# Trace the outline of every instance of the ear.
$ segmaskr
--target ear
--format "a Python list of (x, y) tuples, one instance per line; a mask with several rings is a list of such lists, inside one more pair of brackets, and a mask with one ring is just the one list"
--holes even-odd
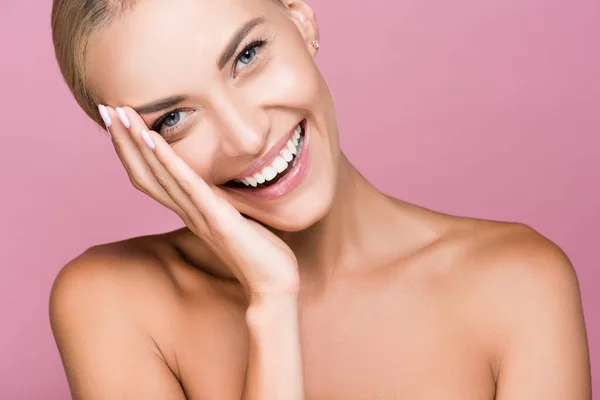
[(319, 40), (318, 27), (315, 15), (313, 10), (307, 2), (303, 0), (280, 0), (283, 6), (290, 14), (294, 22), (300, 30), (301, 34), (304, 39), (309, 51), (314, 56), (318, 50), (313, 45), (314, 40)]

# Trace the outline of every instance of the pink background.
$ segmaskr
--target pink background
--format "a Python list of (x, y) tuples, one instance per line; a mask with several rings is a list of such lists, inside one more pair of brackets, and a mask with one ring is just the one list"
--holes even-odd
[[(486, 218), (526, 222), (560, 245), (572, 259), (580, 279), (589, 338), (595, 387), (600, 387), (600, 275), (597, 256), (600, 219), (600, 137), (600, 3), (596, 0), (490, 0), (314, 1), (321, 26), (322, 47), (317, 60), (333, 90), (337, 103), (343, 149), (368, 178), (389, 194), (446, 212)], [(50, 1), (0, 0), (0, 106), (2, 118), (0, 161), (1, 186), (0, 205), (0, 399), (68, 399), (67, 384), (49, 327), (46, 307), (50, 287), (57, 272), (68, 261), (93, 244), (174, 229), (182, 225), (175, 215), (132, 187), (109, 141), (81, 112), (63, 84), (53, 57), (49, 24)]]

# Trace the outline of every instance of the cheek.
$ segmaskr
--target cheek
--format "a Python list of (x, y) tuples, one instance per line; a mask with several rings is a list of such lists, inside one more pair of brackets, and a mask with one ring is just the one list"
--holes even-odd
[(319, 73), (311, 57), (304, 49), (297, 46), (290, 46), (290, 49), (283, 51), (278, 51), (276, 55), (269, 62), (265, 76), (256, 83), (260, 86), (253, 88), (255, 94), (260, 93), (263, 98), (263, 104), (281, 104), (289, 107), (302, 108), (310, 108), (318, 98), (321, 90), (320, 83), (321, 82)]
[(189, 132), (186, 137), (171, 145), (176, 154), (198, 175), (210, 185), (212, 182), (212, 168), (215, 164), (215, 157), (217, 144), (214, 138), (198, 129)]

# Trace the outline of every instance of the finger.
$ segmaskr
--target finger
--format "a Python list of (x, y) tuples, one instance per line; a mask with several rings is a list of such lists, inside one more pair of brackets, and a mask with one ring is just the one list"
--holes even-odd
[(124, 166), (130, 180), (135, 188), (145, 193), (156, 200), (160, 203), (176, 212), (181, 217), (184, 213), (172, 200), (157, 182), (150, 167), (145, 160), (137, 145), (129, 133), (128, 129), (122, 124), (114, 108), (110, 107), (104, 107), (111, 123), (109, 128), (116, 153)]
[[(168, 175), (160, 178), (159, 182), (165, 183), (164, 187), (169, 195), (173, 194), (176, 198), (170, 197), (187, 212), (187, 208), (182, 207), (183, 200), (180, 195), (181, 192), (204, 219), (211, 230), (216, 230), (221, 233), (235, 226), (235, 222), (242, 218), (238, 211), (222, 197), (218, 196), (202, 178), (184, 161), (174, 151), (164, 140), (161, 135), (148, 129), (139, 115), (131, 107), (123, 107), (122, 109), (130, 124), (130, 130), (133, 138), (137, 142), (142, 154), (155, 173), (166, 171)], [(176, 187), (168, 186), (172, 181), (176, 182)]]
[[(127, 129), (127, 134), (140, 154), (144, 163), (150, 170), (155, 183), (171, 200), (175, 204), (183, 211), (196, 228), (205, 230), (206, 224), (204, 217), (197, 207), (195, 206), (187, 195), (180, 187), (169, 171), (163, 166), (149, 146), (148, 138), (144, 139), (140, 133), (142, 129), (147, 133), (149, 130), (145, 123), (139, 115), (130, 107), (116, 108), (115, 111), (119, 116), (119, 124), (125, 129)], [(162, 141), (164, 143), (161, 136), (157, 134)], [(153, 147), (155, 143), (150, 143)]]

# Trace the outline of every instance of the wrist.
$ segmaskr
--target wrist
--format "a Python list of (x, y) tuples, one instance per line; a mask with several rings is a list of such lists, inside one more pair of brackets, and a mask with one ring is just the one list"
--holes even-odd
[(249, 295), (248, 309), (272, 309), (277, 308), (297, 306), (300, 297), (298, 292), (291, 291), (289, 292), (281, 292), (259, 293), (253, 293)]
[(253, 295), (246, 311), (246, 319), (248, 324), (253, 327), (255, 326), (267, 324), (271, 322), (282, 321), (282, 318), (291, 317), (297, 319), (299, 307), (299, 294), (294, 292), (283, 292), (279, 293), (263, 293), (259, 295)]
[(252, 285), (247, 289), (249, 305), (251, 306), (255, 305), (270, 304), (279, 300), (286, 301), (300, 298), (300, 287), (299, 283), (291, 283), (289, 284), (265, 285), (256, 286)]

